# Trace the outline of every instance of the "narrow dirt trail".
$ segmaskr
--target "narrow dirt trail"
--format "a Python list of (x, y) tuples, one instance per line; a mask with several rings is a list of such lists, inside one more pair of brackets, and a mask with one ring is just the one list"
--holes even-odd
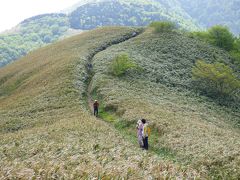
[(93, 105), (94, 101), (91, 95), (91, 91), (92, 83), (93, 82), (91, 77), (90, 82), (88, 85), (87, 90), (87, 98), (89, 110), (91, 110), (92, 113), (93, 111)]
[[(101, 48), (88, 59), (88, 64), (90, 64), (92, 65), (94, 57), (99, 53), (114, 45), (116, 45), (124, 42), (136, 37), (142, 33), (143, 32), (132, 32), (134, 33), (130, 36), (124, 37), (120, 40), (118, 41), (114, 41), (110, 44), (108, 44), (105, 46)], [(93, 69), (94, 67), (90, 69), (88, 69), (87, 73), (88, 71), (89, 80), (88, 78), (87, 91), (87, 99), (88, 107), (91, 112), (93, 112), (93, 105), (94, 101), (92, 96), (91, 93), (93, 80), (94, 72), (93, 74)]]

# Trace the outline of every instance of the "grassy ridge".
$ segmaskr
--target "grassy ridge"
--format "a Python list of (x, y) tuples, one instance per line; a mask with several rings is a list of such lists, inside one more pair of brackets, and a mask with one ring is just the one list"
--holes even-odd
[(184, 178), (193, 178), (201, 175), (190, 167), (185, 167), (167, 160), (162, 160), (154, 154), (143, 152), (125, 139), (114, 128), (103, 122), (97, 120), (83, 107), (87, 76), (86, 65), (90, 57), (104, 46), (129, 35), (137, 29), (115, 27), (117, 28), (105, 28), (92, 31), (68, 39), (40, 49), (29, 54), (20, 60), (0, 70), (0, 173), (0, 178), (20, 178), (24, 179), (31, 178), (60, 178), (73, 179), (81, 177), (84, 178), (108, 178), (112, 177), (119, 178), (121, 177), (133, 179), (145, 177), (146, 178), (156, 178), (160, 177), (167, 178), (175, 177)]
[[(149, 119), (151, 124), (160, 134), (158, 141), (154, 146), (159, 148), (163, 147), (172, 151), (176, 154), (176, 159), (192, 165), (200, 171), (216, 178), (239, 178), (240, 148), (239, 116), (240, 112), (238, 106), (226, 107), (218, 104), (213, 100), (197, 94), (192, 90), (191, 77), (191, 70), (194, 64), (197, 59), (204, 59), (208, 62), (221, 61), (232, 66), (228, 53), (191, 38), (181, 33), (163, 33), (159, 35), (155, 34), (150, 29), (141, 35), (124, 43), (114, 46), (96, 55), (93, 62), (95, 75), (93, 78), (93, 83), (92, 90), (102, 97), (105, 104), (105, 110), (112, 109), (124, 119), (130, 121), (136, 120), (143, 117)], [(143, 73), (130, 72), (123, 78), (114, 77), (109, 72), (109, 67), (113, 58), (122, 53), (128, 53), (135, 63), (144, 69)]]

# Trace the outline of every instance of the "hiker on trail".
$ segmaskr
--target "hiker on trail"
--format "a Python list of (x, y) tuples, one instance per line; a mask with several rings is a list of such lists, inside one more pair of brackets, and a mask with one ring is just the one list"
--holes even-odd
[(94, 116), (96, 116), (97, 118), (98, 114), (98, 110), (99, 104), (97, 100), (96, 99), (93, 105), (94, 112)]
[(143, 143), (143, 148), (146, 150), (148, 150), (148, 138), (150, 131), (149, 126), (148, 128), (148, 124), (145, 119), (140, 120), (142, 121), (143, 127), (142, 135)]
[(138, 141), (140, 148), (143, 148), (143, 138), (142, 134), (143, 130), (143, 124), (141, 120), (138, 120), (136, 127), (137, 129), (137, 133)]
[(88, 63), (87, 66), (88, 71), (91, 71), (93, 67), (94, 66), (90, 63)]

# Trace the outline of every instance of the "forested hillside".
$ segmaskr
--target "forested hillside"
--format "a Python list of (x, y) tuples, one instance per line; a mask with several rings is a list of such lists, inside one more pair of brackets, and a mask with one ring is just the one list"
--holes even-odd
[(46, 44), (53, 42), (57, 40), (69, 29), (69, 25), (68, 18), (65, 14), (44, 14), (27, 19), (22, 22), (16, 27), (15, 27), (14, 31), (9, 33), (0, 35), (0, 67), (5, 65), (13, 61), (26, 54), (30, 51), (34, 49), (38, 48)]
[(199, 24), (203, 26), (208, 27), (218, 24), (225, 25), (229, 27), (230, 27), (231, 31), (237, 35), (239, 35), (240, 33), (240, 1), (238, 0), (217, 0), (219, 1), (213, 0), (178, 0), (181, 4), (183, 9), (193, 18), (196, 19)]
[(111, 1), (103, 1), (98, 3), (94, 3), (88, 4), (81, 6), (74, 11), (70, 15), (70, 23), (72, 28), (83, 29), (91, 29), (100, 26), (116, 25), (139, 26), (144, 26), (148, 24), (153, 21), (166, 20), (175, 22), (178, 26), (184, 29), (191, 30), (197, 30), (199, 27), (193, 22), (192, 18), (185, 13), (181, 8), (180, 4), (175, 1), (160, 2), (152, 0), (142, 1), (144, 0), (132, 0), (128, 1), (124, 0), (115, 0)]

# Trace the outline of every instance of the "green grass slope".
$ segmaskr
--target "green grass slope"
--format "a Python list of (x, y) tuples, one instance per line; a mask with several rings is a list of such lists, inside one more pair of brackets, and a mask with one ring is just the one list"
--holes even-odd
[[(149, 120), (154, 132), (153, 138), (156, 140), (151, 145), (154, 150), (164, 150), (165, 154), (173, 155), (171, 158), (178, 162), (189, 164), (203, 173), (207, 173), (211, 177), (218, 179), (226, 179), (224, 178), (237, 179), (240, 175), (240, 140), (239, 122), (240, 113), (238, 103), (230, 107), (219, 105), (215, 100), (200, 95), (194, 91), (191, 78), (191, 70), (196, 60), (203, 59), (209, 62), (220, 61), (232, 66), (228, 53), (192, 38), (185, 34), (178, 32), (155, 34), (150, 28), (142, 34), (137, 37), (123, 43), (112, 46), (106, 50), (99, 53), (93, 58), (94, 75), (92, 79), (92, 85), (91, 90), (94, 97), (101, 98), (104, 104), (102, 108), (102, 117), (109, 121), (115, 122), (119, 118), (127, 124), (133, 123), (139, 118), (145, 118)], [(139, 66), (144, 70), (141, 72), (129, 71), (124, 77), (116, 77), (109, 73), (110, 64), (115, 57), (123, 53), (128, 53), (130, 57)], [(118, 117), (110, 114), (114, 112)], [(129, 127), (125, 131), (132, 131)]]
[[(107, 179), (114, 178), (136, 179), (167, 178), (186, 178), (188, 179), (206, 176), (205, 171), (201, 174), (190, 166), (168, 159), (164, 160), (156, 154), (152, 152), (146, 153), (140, 149), (112, 126), (111, 125), (93, 117), (86, 108), (85, 104), (86, 100), (85, 96), (86, 92), (88, 75), (86, 69), (86, 65), (93, 55), (114, 43), (123, 41), (131, 37), (133, 31), (140, 31), (132, 28), (117, 28), (106, 28), (94, 30), (53, 44), (32, 52), (20, 60), (12, 64), (0, 69), (0, 179), (56, 179), (103, 178)], [(119, 80), (119, 83), (126, 83), (125, 81)], [(142, 115), (147, 112), (141, 110)], [(118, 98), (121, 93), (116, 94)]]

